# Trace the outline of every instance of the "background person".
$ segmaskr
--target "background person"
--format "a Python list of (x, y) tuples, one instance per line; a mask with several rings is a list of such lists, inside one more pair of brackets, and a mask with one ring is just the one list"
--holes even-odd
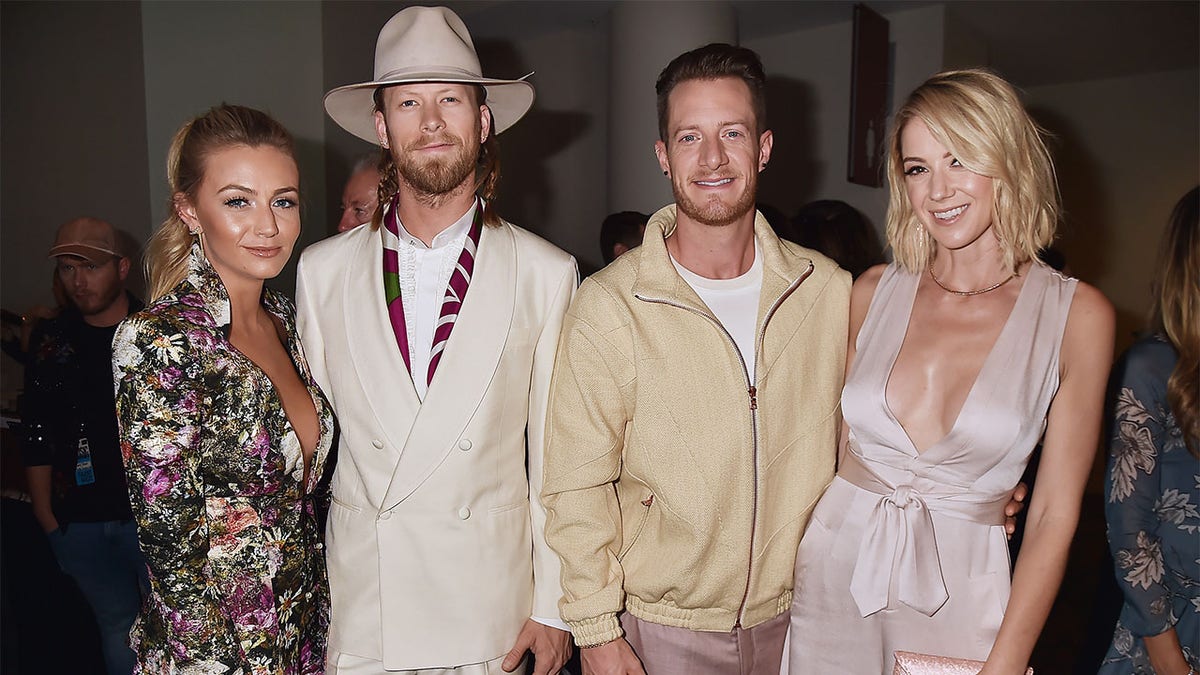
[(341, 217), (336, 228), (340, 234), (372, 220), (378, 205), (378, 194), (380, 179), (378, 167), (379, 157), (374, 154), (361, 156), (356, 162), (344, 188), (340, 205)]
[(874, 228), (859, 211), (847, 203), (837, 200), (818, 200), (802, 206), (791, 220), (792, 237), (796, 243), (821, 252), (834, 260), (856, 278), (871, 267), (885, 262), (881, 244)]
[(604, 261), (606, 265), (610, 263), (624, 253), (640, 245), (642, 241), (649, 216), (640, 212), (630, 211), (623, 211), (608, 215), (602, 223), (600, 234), (600, 244)]
[(1200, 563), (1197, 559), (1197, 535), (1200, 525), (1200, 375), (1200, 188), (1191, 189), (1176, 205), (1164, 235), (1158, 261), (1150, 333), (1127, 350), (1115, 367), (1110, 388), (1110, 425), (1106, 437), (1109, 449), (1105, 486), (1109, 544), (1115, 564), (1116, 580), (1124, 595), (1124, 606), (1099, 674), (1116, 675), (1151, 672), (1161, 675), (1183, 675), (1200, 671)]
[(328, 594), (321, 529), (316, 516), (319, 479), (329, 454), (333, 431), (333, 414), (312, 377), (297, 335), (293, 303), (265, 285), (288, 261), (300, 231), (299, 178), (292, 136), (277, 122), (258, 110), (223, 104), (185, 124), (172, 140), (167, 163), (173, 201), (171, 214), (153, 235), (146, 258), (152, 305), (122, 322), (113, 343), (113, 373), (125, 468), (141, 546), (149, 564), (152, 590), (131, 636), (141, 673), (319, 673), (323, 670), (328, 616)]
[[(986, 661), (982, 675), (1022, 673), (1051, 608), (1064, 570), (1097, 437), (1113, 337), (1113, 309), (1097, 290), (1037, 263), (1036, 252), (1051, 241), (1059, 217), (1051, 156), (1011, 85), (987, 71), (969, 70), (938, 74), (912, 92), (898, 113), (888, 145), (889, 204), (887, 232), (897, 263), (872, 268), (856, 281), (851, 299), (851, 328), (838, 475), (817, 506), (797, 556), (790, 653), (791, 675), (838, 672), (891, 673), (896, 650)], [(1003, 527), (1005, 506), (1042, 431), (1046, 431), (1039, 481), (1054, 488), (1035, 491), (1010, 593), (1008, 550)]]
[(65, 301), (59, 314), (40, 320), (30, 337), (22, 412), (26, 471), (34, 516), (45, 531), (60, 567), (75, 580), (97, 619), (106, 670), (111, 675), (126, 675), (134, 670), (134, 655), (127, 645), (128, 633), (140, 607), (142, 589), (148, 587), (145, 563), (139, 550), (122, 467), (111, 375), (113, 334), (126, 315), (141, 308), (141, 302), (124, 289), (131, 262), (118, 246), (115, 229), (105, 221), (84, 216), (61, 225), (49, 254), (55, 261), (56, 292)]

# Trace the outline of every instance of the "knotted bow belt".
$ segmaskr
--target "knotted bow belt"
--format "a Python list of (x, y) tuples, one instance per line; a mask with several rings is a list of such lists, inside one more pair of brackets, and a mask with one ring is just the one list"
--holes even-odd
[(870, 469), (859, 456), (854, 446), (845, 454), (837, 475), (851, 484), (881, 496), (870, 516), (859, 550), (850, 586), (851, 594), (863, 618), (889, 605), (889, 589), (895, 587), (897, 600), (930, 617), (945, 604), (949, 597), (943, 578), (931, 511), (983, 525), (1004, 525), (1004, 509), (1012, 493), (976, 495), (951, 486), (937, 485), (927, 480), (931, 488), (919, 493), (911, 484), (893, 486)]

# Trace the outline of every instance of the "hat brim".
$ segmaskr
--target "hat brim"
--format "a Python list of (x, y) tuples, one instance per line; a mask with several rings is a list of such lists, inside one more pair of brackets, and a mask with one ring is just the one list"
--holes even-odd
[(355, 136), (375, 145), (379, 144), (374, 121), (374, 93), (377, 88), (407, 83), (447, 83), (477, 85), (486, 89), (486, 103), (492, 114), (494, 133), (499, 134), (520, 120), (532, 106), (535, 95), (532, 85), (523, 79), (517, 80), (501, 80), (482, 78), (449, 77), (444, 73), (425, 73), (407, 74), (402, 78), (381, 80), (337, 87), (326, 94), (324, 101), (326, 112), (338, 125)]
[(94, 264), (103, 264), (115, 257), (120, 258), (125, 257), (121, 254), (108, 249), (81, 244), (63, 244), (51, 248), (47, 256), (51, 258), (67, 255), (82, 258)]

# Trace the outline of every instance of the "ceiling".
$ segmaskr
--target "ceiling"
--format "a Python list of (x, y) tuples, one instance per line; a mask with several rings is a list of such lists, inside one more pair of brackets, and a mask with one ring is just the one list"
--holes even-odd
[[(949, 27), (961, 26), (986, 44), (991, 66), (1020, 86), (1030, 86), (1200, 67), (1200, 0), (952, 0), (942, 3), (919, 0), (869, 0), (866, 4), (883, 15), (938, 3), (946, 7)], [(611, 8), (620, 0), (482, 0), (455, 2), (446, 2), (462, 15), (477, 38), (535, 34), (604, 21)], [(744, 40), (851, 20), (854, 3), (848, 0), (730, 0), (738, 14), (739, 32)]]

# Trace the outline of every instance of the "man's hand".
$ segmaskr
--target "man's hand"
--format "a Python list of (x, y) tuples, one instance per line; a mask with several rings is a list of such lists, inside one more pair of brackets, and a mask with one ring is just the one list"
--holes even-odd
[(1005, 507), (1004, 511), (1006, 518), (1004, 527), (1009, 539), (1015, 533), (1016, 527), (1016, 521), (1015, 516), (1025, 508), (1024, 501), (1028, 493), (1028, 487), (1025, 483), (1021, 482), (1015, 488), (1009, 503)]
[(645, 671), (641, 662), (627, 641), (623, 637), (614, 641), (595, 647), (581, 648), (581, 661), (583, 675), (645, 675)]
[(572, 648), (571, 633), (542, 624), (531, 619), (527, 619), (513, 647), (500, 665), (505, 672), (513, 672), (518, 666), (527, 650), (535, 655), (535, 669), (532, 675), (557, 675), (570, 656)]

